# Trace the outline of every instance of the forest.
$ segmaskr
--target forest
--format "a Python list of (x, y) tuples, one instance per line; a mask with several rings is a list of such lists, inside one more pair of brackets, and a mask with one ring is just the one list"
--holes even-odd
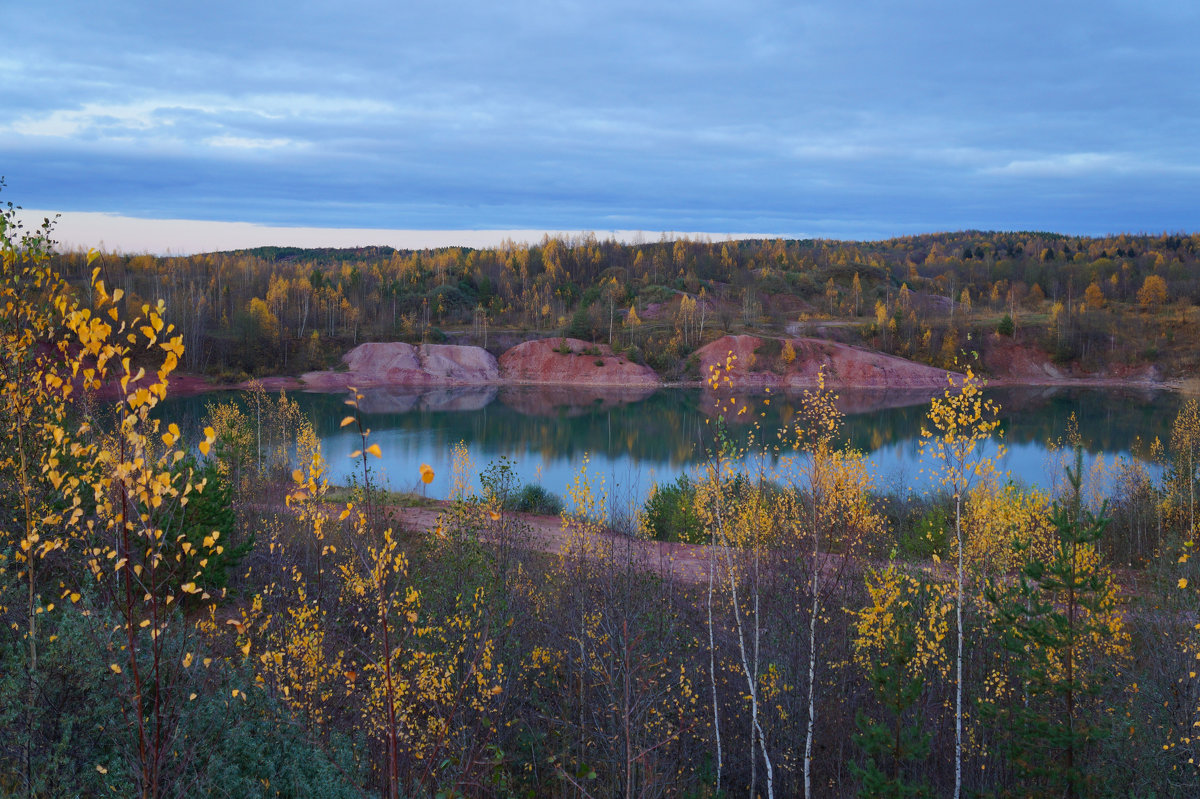
[(1152, 364), (1168, 377), (1191, 375), (1199, 365), (1200, 236), (1179, 234), (1074, 237), (1045, 233), (994, 233), (968, 231), (867, 242), (816, 240), (673, 240), (628, 244), (586, 236), (484, 249), (395, 250), (385, 247), (321, 250), (276, 247), (175, 257), (102, 253), (89, 268), (87, 252), (52, 253), (55, 269), (77, 289), (86, 291), (91, 268), (98, 265), (107, 285), (123, 289), (125, 312), (160, 298), (185, 345), (181, 368), (226, 381), (330, 367), (350, 348), (365, 341), (443, 342), (480, 345), (497, 353), (528, 338), (564, 335), (607, 343), (636, 362), (646, 362), (667, 380), (701, 381), (690, 353), (726, 333), (821, 335), (944, 368), (962, 363), (994, 331), (1042, 349), (1054, 362), (1096, 371), (1113, 364)]
[[(1055, 492), (1011, 485), (995, 470), (998, 407), (970, 367), (922, 412), (923, 452), (942, 489), (897, 511), (877, 492), (862, 455), (845, 441), (833, 393), (822, 386), (803, 394), (787, 426), (732, 437), (727, 427), (762, 411), (724, 392), (729, 363), (702, 377), (714, 391), (713, 445), (704, 469), (651, 498), (632, 535), (606, 531), (605, 495), (583, 460), (558, 523), (566, 546), (550, 554), (533, 545), (529, 517), (513, 511), (514, 477), (504, 463), (476, 464), (464, 446), (454, 451), (453, 492), (428, 530), (397, 523), (399, 498), (378, 486), (372, 464), (381, 453), (350, 393), (339, 424), (360, 436), (353, 485), (330, 487), (317, 433), (286, 395), (258, 394), (253, 414), (234, 402), (213, 402), (195, 439), (154, 413), (179, 369), (250, 374), (323, 362), (350, 342), (397, 334), (427, 340), (458, 326), (479, 337), (584, 325), (591, 335), (678, 360), (715, 328), (853, 318), (851, 333), (935, 363), (944, 338), (975, 325), (1033, 325), (1081, 359), (1110, 344), (1111, 325), (1134, 326), (1162, 359), (1185, 363), (1182, 321), (1199, 295), (1194, 237), (1081, 239), (1032, 234), (951, 234), (865, 245), (807, 242), (613, 244), (548, 240), (538, 247), (420, 253), (269, 250), (168, 259), (54, 252), (51, 225), (22, 229), (11, 207), (0, 215), (0, 371), (5, 401), (0, 407), (0, 793), (16, 796), (415, 796), (1194, 797), (1200, 789), (1200, 639), (1196, 512), (1200, 499), (1200, 402), (1184, 403), (1167, 440), (1147, 443), (1161, 471), (1132, 460), (1118, 466), (1105, 497), (1084, 492), (1078, 427), (1062, 431), (1063, 482)], [(743, 446), (783, 453), (788, 469), (749, 468)], [(694, 568), (636, 557), (655, 538)]]

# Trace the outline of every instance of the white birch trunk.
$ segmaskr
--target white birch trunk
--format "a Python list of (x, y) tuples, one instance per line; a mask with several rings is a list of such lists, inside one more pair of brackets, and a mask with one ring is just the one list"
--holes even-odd
[(963, 689), (963, 649), (964, 643), (963, 620), (964, 583), (963, 564), (963, 546), (961, 522), (961, 490), (956, 495), (957, 579), (957, 595), (956, 610), (957, 632), (956, 677), (955, 736), (955, 782), (954, 799), (960, 799), (962, 786), (962, 732), (963, 720), (962, 711)]

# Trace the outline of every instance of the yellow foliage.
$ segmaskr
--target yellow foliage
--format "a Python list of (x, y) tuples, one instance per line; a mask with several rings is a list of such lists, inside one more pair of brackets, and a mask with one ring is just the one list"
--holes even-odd
[(1153, 308), (1165, 304), (1168, 298), (1168, 290), (1165, 280), (1158, 275), (1150, 274), (1145, 279), (1142, 286), (1137, 293), (1138, 302), (1145, 308)]
[[(963, 546), (965, 562), (977, 573), (995, 575), (1007, 573), (1021, 566), (1025, 557), (1049, 558), (1053, 543), (1054, 527), (1050, 517), (1050, 497), (1034, 489), (1023, 491), (1011, 484), (1000, 485), (994, 480), (986, 480), (971, 489), (964, 505), (964, 527), (967, 532)], [(1015, 553), (1012, 545), (1018, 541), (1029, 548), (1027, 556)]]
[(951, 584), (922, 580), (902, 570), (893, 562), (883, 569), (871, 568), (867, 572), (866, 585), (870, 599), (868, 604), (855, 614), (854, 661), (865, 669), (899, 647), (901, 629), (915, 632), (915, 654), (908, 664), (909, 677), (923, 677), (928, 673), (947, 674), (949, 669), (946, 641), (949, 633), (949, 614), (952, 607)]
[(992, 401), (983, 399), (981, 382), (968, 367), (959, 387), (955, 387), (953, 375), (948, 375), (949, 386), (941, 398), (934, 398), (927, 416), (928, 426), (921, 426), (921, 455), (940, 462), (938, 470), (940, 483), (951, 491), (956, 499), (964, 499), (967, 491), (975, 482), (993, 477), (996, 473), (995, 462), (1004, 452), (1003, 444), (997, 444), (995, 454), (987, 454), (985, 450), (999, 426), (998, 408)]

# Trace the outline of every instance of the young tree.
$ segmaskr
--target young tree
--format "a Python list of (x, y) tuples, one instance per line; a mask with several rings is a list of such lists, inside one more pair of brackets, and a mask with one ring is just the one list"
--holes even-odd
[[(164, 304), (143, 305), (139, 316), (122, 319), (120, 289), (109, 294), (96, 268), (90, 281), (95, 308), (71, 307), (64, 296), (58, 300), (85, 388), (97, 388), (106, 383), (117, 386), (116, 430), (96, 436), (86, 453), (92, 480), (75, 482), (68, 492), (77, 507), (85, 501), (95, 509), (87, 527), (92, 538), (86, 565), (98, 591), (119, 619), (116, 629), (122, 640), (106, 642), (114, 657), (109, 669), (123, 682), (126, 721), (136, 732), (138, 789), (143, 797), (159, 797), (166, 788), (172, 770), (185, 766), (175, 739), (185, 702), (176, 689), (193, 660), (188, 648), (191, 627), (177, 618), (181, 605), (204, 606), (215, 599), (197, 584), (210, 558), (221, 556), (226, 549), (217, 530), (206, 535), (197, 547), (188, 538), (186, 506), (193, 493), (204, 491), (205, 483), (177, 465), (187, 457), (178, 426), (170, 424), (165, 432), (151, 412), (166, 395), (168, 382), (183, 353), (182, 340), (163, 319)], [(132, 366), (134, 357), (158, 363), (153, 374)], [(210, 428), (198, 448), (206, 455), (215, 438)], [(182, 669), (168, 659), (183, 650)]]
[(985, 451), (999, 425), (997, 407), (992, 401), (983, 399), (981, 382), (968, 367), (959, 387), (955, 388), (953, 375), (948, 375), (949, 386), (942, 397), (933, 399), (927, 418), (930, 426), (921, 428), (921, 455), (937, 462), (935, 473), (941, 485), (952, 493), (955, 509), (956, 601), (956, 625), (957, 647), (955, 673), (956, 686), (955, 707), (955, 799), (959, 799), (962, 790), (963, 664), (964, 630), (963, 614), (965, 595), (963, 507), (969, 490), (976, 482), (994, 475), (996, 459), (1003, 454), (1003, 447), (999, 445), (994, 456)]
[(818, 377), (818, 389), (804, 393), (792, 443), (802, 457), (798, 466), (799, 474), (792, 487), (801, 505), (792, 523), (797, 539), (807, 539), (809, 560), (808, 596), (807, 714), (803, 760), (804, 796), (813, 797), (812, 762), (817, 715), (816, 704), (818, 665), (818, 622), (826, 612), (829, 596), (836, 589), (847, 561), (858, 553), (865, 538), (880, 531), (884, 523), (869, 501), (871, 479), (862, 453), (836, 444), (843, 418), (836, 406), (837, 396), (825, 389), (823, 371)]
[[(762, 721), (762, 686), (760, 680), (762, 625), (760, 612), (762, 567), (772, 525), (778, 506), (768, 508), (761, 479), (757, 484), (741, 471), (741, 463), (748, 450), (736, 446), (729, 437), (725, 423), (726, 413), (736, 417), (747, 413), (748, 407), (743, 403), (739, 408), (736, 397), (719, 398), (715, 449), (695, 492), (697, 512), (710, 536), (708, 620), (710, 656), (710, 677), (713, 693), (714, 725), (717, 734), (718, 782), (722, 760), (716, 681), (716, 663), (713, 618), (714, 584), (717, 579), (729, 591), (740, 670), (750, 708), (751, 792), (756, 790), (758, 758), (761, 754), (765, 769), (767, 796), (774, 797), (774, 768)], [(714, 391), (731, 386), (730, 376), (736, 357), (731, 351), (723, 363), (710, 367), (709, 385)], [(786, 510), (779, 516), (787, 518)]]
[(948, 584), (918, 579), (891, 562), (884, 570), (869, 569), (865, 579), (870, 603), (858, 613), (854, 628), (854, 662), (868, 672), (868, 680), (887, 717), (877, 722), (860, 710), (856, 720), (859, 732), (853, 737), (866, 756), (865, 765), (850, 764), (851, 771), (863, 782), (859, 795), (865, 799), (933, 796), (927, 783), (912, 776), (912, 768), (928, 757), (931, 734), (921, 730), (921, 719), (912, 715), (924, 691), (926, 677), (930, 672), (942, 673), (948, 669), (944, 643), (948, 630)]
[(1166, 471), (1167, 507), (1173, 525), (1183, 540), (1197, 543), (1196, 522), (1196, 507), (1200, 494), (1200, 422), (1200, 402), (1191, 398), (1178, 413), (1172, 425), (1169, 453), (1170, 459)]
[(1117, 586), (1100, 559), (1098, 545), (1107, 523), (1103, 509), (1096, 515), (1081, 501), (1082, 453), (1076, 448), (1075, 466), (1067, 471), (1071, 492), (1066, 502), (1056, 503), (1052, 516), (1056, 536), (1049, 558), (1039, 557), (1021, 540), (1013, 548), (1026, 558), (1015, 583), (991, 583), (985, 594), (994, 611), (993, 624), (1001, 631), (1012, 662), (1006, 674), (1010, 687), (1018, 696), (995, 709), (999, 728), (1006, 733), (1008, 758), (1018, 778), (1022, 797), (1076, 797), (1093, 795), (1095, 786), (1086, 761), (1087, 748), (1103, 735), (1102, 721), (1106, 711), (1094, 701), (1128, 645), (1129, 637), (1117, 605)]

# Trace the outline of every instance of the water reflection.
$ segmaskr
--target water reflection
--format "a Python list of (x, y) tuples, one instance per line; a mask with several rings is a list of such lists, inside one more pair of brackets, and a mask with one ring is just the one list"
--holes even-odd
[[(589, 473), (603, 479), (611, 498), (622, 503), (639, 502), (654, 480), (666, 481), (701, 464), (711, 448), (718, 396), (699, 389), (613, 389), (523, 386), (498, 388), (489, 386), (420, 390), (392, 388), (366, 390), (360, 406), (385, 456), (378, 472), (395, 489), (418, 489), (418, 465), (429, 462), (437, 476), (428, 493), (442, 497), (448, 492), (452, 445), (465, 440), (477, 471), (503, 455), (516, 462), (520, 478), (562, 494), (577, 474), (585, 454), (590, 454)], [(1001, 407), (1001, 427), (1009, 452), (1002, 465), (1017, 481), (1050, 487), (1062, 472), (1048, 443), (1064, 440), (1072, 413), (1091, 461), (1142, 453), (1137, 443), (1169, 438), (1170, 424), (1181, 403), (1178, 395), (1162, 392), (1037, 387), (987, 391)], [(868, 453), (880, 484), (907, 488), (925, 485), (919, 453), (919, 432), (928, 408), (929, 391), (844, 391), (839, 404), (847, 415), (844, 433), (850, 445)], [(345, 412), (344, 395), (297, 393), (295, 399), (314, 422), (336, 482), (346, 481), (352, 468), (348, 454), (359, 447), (354, 434), (337, 426)], [(776, 392), (767, 405), (765, 395), (742, 395), (736, 403), (753, 409), (731, 424), (731, 435), (744, 441), (751, 433), (750, 419), (769, 434), (794, 420), (802, 396)], [(212, 395), (168, 402), (163, 413), (178, 419), (200, 419), (205, 404), (230, 395)]]

